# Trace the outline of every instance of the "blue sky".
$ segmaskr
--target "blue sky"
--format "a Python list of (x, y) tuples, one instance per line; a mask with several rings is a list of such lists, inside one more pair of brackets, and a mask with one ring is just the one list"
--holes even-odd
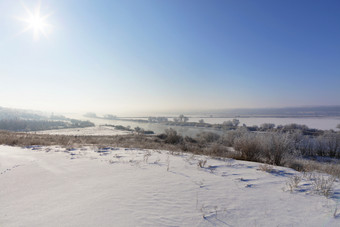
[(47, 37), (40, 34), (39, 40), (33, 37), (33, 29), (19, 34), (28, 24), (17, 19), (29, 17), (23, 6), (34, 12), (39, 0), (0, 0), (0, 73), (1, 77), (0, 106), (56, 111), (85, 111), (120, 113), (137, 111), (141, 112), (156, 111), (237, 108), (302, 106), (319, 105), (340, 105), (340, 1), (304, 1), (300, 0), (264, 1), (162, 0), (107, 1), (103, 0), (41, 0), (41, 15), (52, 13), (45, 21), (51, 25), (46, 29)]

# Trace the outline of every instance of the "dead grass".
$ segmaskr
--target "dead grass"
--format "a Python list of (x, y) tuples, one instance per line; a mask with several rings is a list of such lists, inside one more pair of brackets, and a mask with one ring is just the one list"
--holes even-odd
[(262, 164), (264, 165), (259, 165), (259, 166), (258, 170), (270, 173), (274, 170), (273, 166), (266, 164)]
[(302, 178), (301, 176), (295, 175), (291, 177), (290, 177), (287, 182), (286, 185), (288, 188), (288, 190), (292, 192), (299, 187), (299, 183), (301, 182)]
[(66, 147), (72, 146), (74, 147), (78, 147), (90, 145), (95, 145), (100, 148), (101, 147), (113, 146), (118, 147), (150, 149), (179, 150), (178, 146), (167, 144), (163, 141), (154, 136), (134, 135), (101, 136), (79, 136), (57, 135), (52, 135), (29, 133), (20, 133), (4, 131), (0, 131), (0, 144), (8, 145), (13, 146), (23, 146), (40, 145), (45, 146), (58, 145)]
[[(258, 159), (259, 150), (257, 145), (251, 138), (248, 142), (244, 137), (236, 142), (235, 151), (227, 144), (220, 141), (214, 141), (210, 143), (206, 143), (198, 142), (194, 139), (188, 138), (177, 140), (176, 143), (170, 143), (166, 137), (151, 135), (138, 135), (134, 134), (110, 136), (79, 136), (57, 135), (52, 135), (42, 134), (0, 131), (0, 144), (14, 146), (19, 146), (23, 147), (35, 145), (47, 146), (56, 145), (71, 149), (84, 146), (94, 146), (99, 148), (110, 147), (119, 147), (143, 149), (163, 150), (167, 150), (173, 153), (188, 152), (197, 155), (206, 155), (215, 157), (229, 158), (269, 163), (265, 160)], [(290, 156), (283, 165), (294, 169), (301, 172), (308, 172), (315, 171), (329, 174), (340, 179), (340, 163), (326, 163), (312, 160), (300, 159), (294, 156)], [(263, 165), (262, 169), (267, 172), (272, 170), (267, 165)], [(170, 133), (173, 138), (175, 136)], [(176, 139), (179, 135), (175, 135)], [(256, 148), (254, 152), (254, 147)]]
[(207, 160), (199, 160), (197, 164), (198, 167), (203, 168), (204, 168), (207, 162)]
[(335, 179), (336, 181), (335, 177), (331, 176), (329, 177), (321, 176), (317, 176), (314, 181), (314, 189), (316, 192), (317, 193), (323, 195), (328, 198), (329, 197), (333, 194), (333, 186)]
[(313, 160), (299, 159), (295, 158), (297, 159), (292, 159), (288, 161), (286, 166), (294, 169), (301, 172), (312, 172), (314, 171), (322, 173), (326, 173), (335, 177), (340, 178), (340, 163), (329, 163), (321, 162)]

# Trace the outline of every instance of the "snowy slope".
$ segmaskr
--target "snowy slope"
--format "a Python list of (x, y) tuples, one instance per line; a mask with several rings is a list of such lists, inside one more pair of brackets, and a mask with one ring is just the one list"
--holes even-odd
[(60, 129), (52, 130), (48, 130), (33, 132), (32, 133), (42, 134), (59, 135), (77, 135), (81, 136), (81, 135), (85, 136), (94, 135), (94, 136), (101, 135), (105, 136), (118, 135), (124, 135), (131, 134), (131, 132), (127, 131), (117, 130), (113, 127), (105, 126), (94, 126), (96, 127), (76, 128)]
[[(306, 190), (286, 191), (286, 183), (292, 175), (300, 174), (292, 170), (278, 167), (271, 173), (258, 170), (260, 164), (256, 163), (231, 160), (217, 160), (206, 157), (187, 154), (171, 154), (166, 151), (155, 151), (118, 148), (99, 149), (90, 147), (76, 150), (68, 150), (56, 147), (33, 147), (24, 149), (15, 147), (0, 146), (0, 226), (340, 226), (340, 218), (333, 215), (337, 201), (336, 197), (328, 198), (308, 190), (309, 184), (305, 182), (300, 183)], [(197, 166), (199, 160), (208, 160), (203, 169)], [(335, 183), (336, 195), (340, 192), (339, 182)]]

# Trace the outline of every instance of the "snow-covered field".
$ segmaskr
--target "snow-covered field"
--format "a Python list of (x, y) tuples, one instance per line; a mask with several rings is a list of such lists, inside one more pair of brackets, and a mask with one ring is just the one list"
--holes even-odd
[[(72, 150), (56, 147), (37, 147), (23, 148), (0, 146), (0, 226), (340, 226), (340, 215), (334, 214), (340, 191), (339, 182), (335, 182), (335, 194), (331, 199), (313, 192), (313, 183), (303, 179), (293, 192), (288, 191), (286, 183), (295, 175), (301, 174), (290, 169), (277, 167), (269, 173), (259, 170), (260, 163), (238, 161), (230, 159), (218, 160), (202, 156), (194, 156), (190, 154), (170, 153), (166, 151), (139, 150), (119, 148), (109, 148), (99, 149), (91, 147)], [(203, 168), (197, 166), (200, 161)]]
[(101, 135), (105, 136), (118, 135), (122, 135), (131, 134), (131, 132), (127, 131), (117, 130), (113, 127), (105, 126), (94, 126), (96, 127), (76, 128), (60, 129), (52, 130), (38, 131), (33, 133), (41, 134), (60, 135), (79, 135), (90, 136), (88, 135), (94, 136)]

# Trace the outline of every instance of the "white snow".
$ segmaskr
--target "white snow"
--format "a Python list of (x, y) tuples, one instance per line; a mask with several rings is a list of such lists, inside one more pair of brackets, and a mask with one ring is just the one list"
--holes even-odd
[[(285, 189), (289, 177), (300, 174), (290, 169), (277, 167), (272, 174), (258, 170), (260, 164), (229, 159), (218, 160), (207, 157), (161, 151), (115, 148), (100, 149), (93, 147), (70, 150), (58, 147), (36, 147), (24, 148), (0, 146), (0, 226), (340, 226), (340, 215), (333, 217), (337, 203), (336, 196), (329, 198), (314, 193), (308, 190), (297, 190), (291, 193)], [(201, 168), (197, 166), (199, 160), (207, 160), (205, 167)], [(335, 185), (336, 195), (340, 192), (339, 181)], [(302, 182), (304, 188), (308, 188), (308, 183)]]
[(60, 129), (52, 130), (48, 130), (33, 132), (31, 133), (41, 134), (60, 135), (81, 135), (85, 136), (92, 135), (98, 136), (99, 135), (105, 136), (118, 135), (122, 135), (131, 134), (131, 132), (127, 131), (117, 130), (113, 127), (107, 126), (94, 126), (96, 127), (76, 128)]

